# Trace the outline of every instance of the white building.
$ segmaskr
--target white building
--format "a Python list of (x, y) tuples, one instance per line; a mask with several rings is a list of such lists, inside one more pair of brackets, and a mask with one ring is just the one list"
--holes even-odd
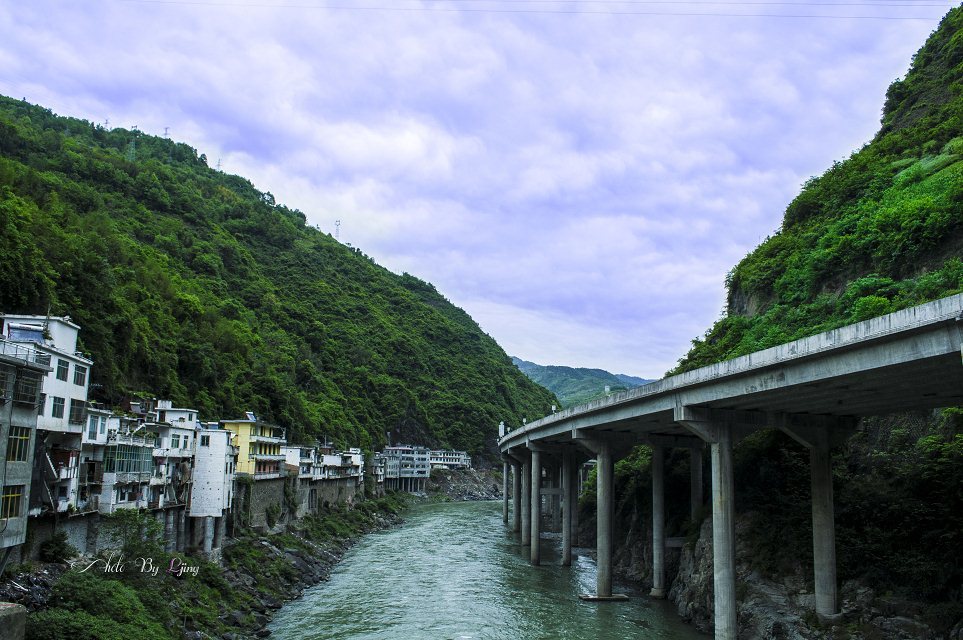
[(382, 453), (387, 459), (385, 480), (397, 478), (397, 488), (411, 492), (423, 491), (430, 472), (430, 452), (428, 448), (422, 446), (408, 445), (387, 446)]
[(86, 422), (86, 409), (92, 361), (77, 350), (77, 340), (80, 328), (67, 317), (52, 317), (33, 315), (4, 314), (0, 322), (0, 332), (9, 342), (28, 343), (48, 358), (51, 369), (43, 378), (43, 390), (37, 408), (37, 446), (35, 463), (41, 468), (44, 482), (34, 484), (31, 497), (31, 514), (35, 515), (48, 510), (65, 512), (70, 505), (76, 507), (79, 487), (79, 459), (81, 448), (81, 434)]
[(443, 450), (432, 450), (429, 454), (430, 468), (466, 469), (471, 467), (471, 458), (465, 451)]
[(3, 478), (0, 484), (0, 572), (1, 575), (14, 549), (26, 541), (28, 506), (34, 468), (34, 457), (38, 400), (41, 392), (41, 381), (50, 368), (47, 364), (47, 356), (32, 347), (0, 339), (0, 430), (0, 458), (3, 462)]
[(215, 425), (211, 427), (203, 427), (199, 430), (195, 452), (193, 481), (189, 513), (190, 517), (222, 517), (232, 507), (234, 481), (237, 459), (237, 450), (232, 441), (234, 434)]

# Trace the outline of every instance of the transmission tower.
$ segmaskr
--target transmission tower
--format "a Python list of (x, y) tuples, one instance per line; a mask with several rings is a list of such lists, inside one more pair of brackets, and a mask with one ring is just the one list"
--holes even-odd
[(335, 239), (339, 241), (340, 234), (339, 234), (341, 222), (341, 220), (339, 219), (335, 221), (336, 232), (335, 233)]

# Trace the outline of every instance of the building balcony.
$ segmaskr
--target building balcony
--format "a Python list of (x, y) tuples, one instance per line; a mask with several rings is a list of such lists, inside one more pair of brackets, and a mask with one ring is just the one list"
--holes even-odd
[(286, 459), (286, 456), (283, 454), (250, 454), (249, 458), (254, 460), (265, 461), (282, 461)]
[(271, 472), (263, 472), (255, 473), (254, 476), (255, 481), (260, 480), (264, 480), (278, 478), (282, 477), (282, 474), (278, 471), (273, 471)]
[(250, 442), (255, 443), (282, 444), (286, 444), (286, 439), (282, 436), (280, 437), (257, 435), (250, 436)]
[(107, 438), (107, 444), (123, 444), (135, 446), (141, 446), (154, 448), (154, 438), (126, 433), (109, 432)]

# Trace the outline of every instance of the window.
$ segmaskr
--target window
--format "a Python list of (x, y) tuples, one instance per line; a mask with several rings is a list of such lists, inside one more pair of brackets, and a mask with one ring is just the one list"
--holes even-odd
[(57, 362), (56, 377), (59, 380), (66, 381), (68, 377), (69, 367), (69, 362), (59, 358)]
[(204, 435), (200, 436), (200, 446), (204, 447), (208, 447), (210, 444), (210, 436), (208, 435)]
[(21, 517), (22, 513), (24, 485), (7, 485), (3, 487), (3, 491), (0, 495), (0, 518), (4, 519)]
[(14, 391), (13, 401), (18, 403), (33, 404), (37, 402), (41, 387), (41, 380), (39, 375), (31, 372), (21, 372), (17, 379)]
[(102, 435), (105, 433), (107, 421), (107, 418), (102, 416), (100, 419), (99, 433)]
[(175, 449), (180, 447), (180, 435), (178, 434), (173, 434), (171, 437), (171, 448)]
[(39, 397), (38, 404), (38, 416), (44, 415), (46, 399), (46, 394), (41, 393)]
[(189, 447), (190, 439), (189, 437), (185, 435), (183, 441), (183, 449), (188, 449)]
[(73, 381), (75, 385), (83, 386), (86, 384), (87, 374), (87, 368), (79, 365), (75, 365), (74, 376)]
[(64, 413), (65, 399), (61, 397), (52, 397), (52, 410), (51, 415), (55, 418), (64, 418)]
[(7, 451), (7, 460), (11, 462), (25, 462), (28, 458), (28, 448), (31, 432), (30, 427), (11, 426), (8, 440)]
[(97, 435), (98, 417), (91, 414), (88, 418), (88, 439), (94, 440)]
[(85, 405), (85, 401), (74, 399), (70, 399), (69, 424), (75, 424), (82, 425), (84, 421)]

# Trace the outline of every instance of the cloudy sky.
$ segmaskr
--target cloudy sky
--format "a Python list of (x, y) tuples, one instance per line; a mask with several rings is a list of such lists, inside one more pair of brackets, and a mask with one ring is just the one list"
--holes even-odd
[(340, 237), (394, 271), (419, 275), (468, 312), (510, 353), (539, 363), (595, 367), (660, 378), (721, 313), (726, 271), (780, 223), (782, 213), (804, 180), (855, 150), (875, 134), (887, 84), (904, 74), (913, 54), (952, 4), (935, 0), (554, 1), (288, 0), (0, 0), (0, 93), (45, 105), (59, 113), (164, 134), (194, 146), (225, 171), (243, 175), (332, 235), (340, 219)]

